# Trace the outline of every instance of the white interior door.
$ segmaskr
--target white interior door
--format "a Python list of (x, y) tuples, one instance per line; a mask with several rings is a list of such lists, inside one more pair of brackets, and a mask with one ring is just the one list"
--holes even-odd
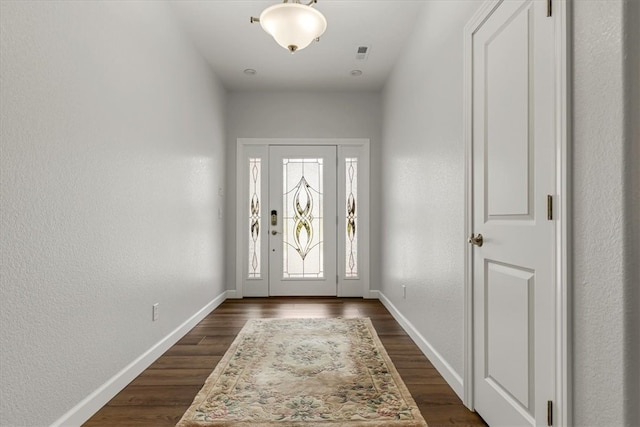
[(336, 253), (336, 225), (337, 221), (336, 202), (336, 174), (337, 150), (335, 146), (269, 146), (269, 294), (274, 296), (295, 295), (299, 296), (310, 295), (337, 296)]
[[(555, 174), (554, 91), (554, 20), (547, 17), (546, 1), (537, 0), (513, 0), (499, 3), (473, 36), (473, 229), (476, 236), (473, 255), (474, 353), (474, 407), (491, 426), (522, 426), (547, 425), (547, 404), (554, 400), (555, 308), (554, 242), (555, 224), (547, 215), (547, 196), (554, 193)], [(484, 238), (480, 247), (479, 234)]]

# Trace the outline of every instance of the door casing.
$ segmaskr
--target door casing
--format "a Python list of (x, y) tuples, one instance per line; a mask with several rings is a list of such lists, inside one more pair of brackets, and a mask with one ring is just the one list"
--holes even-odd
[[(569, 119), (570, 115), (570, 23), (571, 13), (570, 2), (566, 0), (554, 0), (552, 4), (552, 14), (555, 18), (555, 60), (557, 65), (555, 73), (555, 123), (556, 177), (554, 201), (554, 217), (557, 221), (555, 239), (556, 261), (556, 306), (554, 314), (556, 318), (555, 387), (557, 400), (554, 404), (554, 425), (567, 426), (572, 425), (572, 385), (571, 367), (572, 363), (571, 348), (571, 294), (569, 285), (570, 281), (570, 243), (571, 233), (569, 220), (571, 207), (570, 162), (570, 143), (571, 131)], [(472, 57), (473, 36), (487, 18), (505, 0), (486, 0), (464, 28), (464, 109), (465, 171), (465, 237), (470, 236), (473, 231), (473, 96), (473, 78)], [(466, 244), (465, 251), (464, 329), (464, 351), (463, 402), (469, 409), (474, 410), (473, 379), (474, 372), (473, 299), (473, 247)]]
[[(236, 278), (235, 289), (226, 292), (229, 298), (242, 298), (246, 296), (267, 296), (267, 294), (254, 295), (245, 289), (247, 282), (244, 263), (246, 246), (244, 239), (248, 217), (245, 212), (245, 189), (248, 183), (245, 175), (246, 167), (245, 163), (252, 153), (258, 153), (262, 156), (268, 156), (269, 146), (273, 145), (286, 146), (308, 145), (321, 146), (336, 146), (338, 151), (338, 239), (337, 243), (338, 273), (337, 297), (352, 297), (377, 298), (377, 293), (370, 290), (369, 271), (369, 245), (370, 237), (369, 213), (370, 209), (369, 198), (369, 176), (370, 140), (366, 138), (237, 138), (236, 177)], [(343, 160), (347, 157), (359, 157), (359, 189), (360, 194), (359, 211), (364, 215), (358, 216), (358, 221), (360, 233), (358, 249), (358, 254), (360, 266), (360, 273), (357, 278), (345, 278), (341, 268), (345, 257), (345, 249), (339, 233), (345, 228), (346, 220), (344, 216), (340, 214), (341, 194), (340, 183), (344, 181)], [(268, 185), (268, 180), (264, 179), (263, 185)], [(266, 280), (264, 287), (268, 288), (268, 280)], [(266, 218), (266, 206), (264, 217)]]

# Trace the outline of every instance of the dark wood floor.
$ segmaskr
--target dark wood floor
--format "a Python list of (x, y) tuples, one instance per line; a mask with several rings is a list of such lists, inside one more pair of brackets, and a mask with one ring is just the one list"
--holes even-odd
[(430, 427), (451, 425), (482, 426), (486, 425), (478, 415), (468, 410), (449, 386), (382, 304), (376, 300), (348, 299), (333, 299), (270, 298), (258, 299), (228, 300), (210, 314), (83, 425), (88, 427), (115, 426), (174, 426), (185, 412), (211, 372), (248, 319), (256, 318), (337, 317), (369, 317), (394, 364), (407, 386)]

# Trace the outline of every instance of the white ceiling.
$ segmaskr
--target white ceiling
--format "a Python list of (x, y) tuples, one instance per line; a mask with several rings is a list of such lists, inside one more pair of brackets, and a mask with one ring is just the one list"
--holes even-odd
[[(310, 46), (292, 55), (276, 43), (257, 23), (251, 24), (249, 20), (252, 15), (258, 17), (264, 8), (282, 2), (278, 0), (177, 0), (170, 2), (181, 22), (226, 88), (230, 90), (285, 90), (368, 91), (381, 89), (414, 26), (416, 18), (424, 4), (424, 0), (319, 0), (314, 7), (324, 14), (328, 22), (327, 30), (318, 43), (313, 42)], [(357, 46), (370, 46), (368, 60), (356, 61)], [(363, 71), (362, 77), (354, 77), (349, 73), (355, 69)], [(242, 73), (248, 68), (257, 70), (257, 74), (253, 76)]]

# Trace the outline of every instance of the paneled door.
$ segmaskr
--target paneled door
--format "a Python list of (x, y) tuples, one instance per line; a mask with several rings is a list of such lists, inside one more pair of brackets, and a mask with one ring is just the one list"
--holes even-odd
[(473, 129), (473, 235), (469, 240), (473, 245), (474, 391), (475, 408), (491, 426), (521, 426), (548, 425), (548, 405), (554, 401), (555, 356), (555, 222), (548, 217), (549, 196), (555, 194), (555, 154), (554, 19), (547, 16), (547, 2), (538, 0), (512, 0), (499, 2), (473, 36)]
[(337, 276), (336, 229), (337, 223), (336, 200), (337, 150), (336, 146), (279, 146), (269, 146), (269, 295), (275, 296), (296, 295), (333, 296), (337, 295)]

